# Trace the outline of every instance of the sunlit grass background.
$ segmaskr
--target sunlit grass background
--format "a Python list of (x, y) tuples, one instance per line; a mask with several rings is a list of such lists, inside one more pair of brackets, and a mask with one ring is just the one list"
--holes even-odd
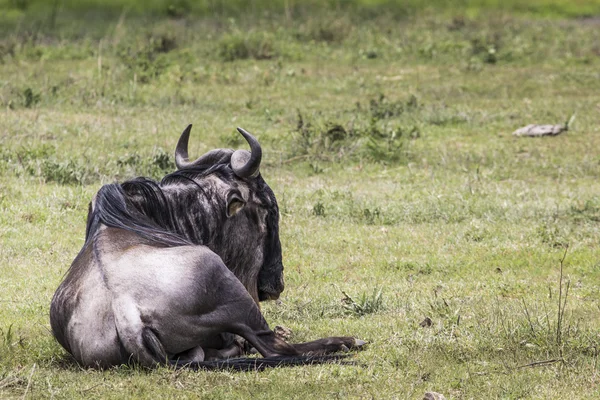
[[(0, 397), (59, 398), (422, 398), (426, 391), (442, 392), (447, 398), (592, 398), (598, 396), (600, 237), (600, 3), (596, 1), (329, 1), (72, 1), (0, 0)], [(189, 152), (198, 155), (216, 147), (244, 147), (234, 128), (239, 125), (256, 134), (264, 147), (263, 175), (276, 193), (281, 208), (286, 287), (280, 302), (262, 305), (267, 321), (292, 328), (294, 342), (332, 335), (353, 335), (369, 341), (369, 348), (354, 357), (357, 366), (327, 365), (249, 373), (175, 371), (166, 368), (150, 371), (125, 366), (107, 371), (82, 370), (69, 359), (49, 332), (48, 309), (52, 294), (83, 242), (88, 201), (102, 184), (141, 175), (159, 178), (174, 169), (172, 154), (178, 135), (189, 122), (194, 124)], [(514, 139), (510, 132), (529, 123), (563, 123), (576, 114), (570, 130), (557, 138)]]

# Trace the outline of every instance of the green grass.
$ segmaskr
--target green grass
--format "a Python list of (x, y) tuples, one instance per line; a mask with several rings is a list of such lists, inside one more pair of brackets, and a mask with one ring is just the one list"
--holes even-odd
[[(188, 18), (170, 17), (159, 0), (142, 10), (138, 3), (113, 1), (100, 14), (91, 2), (60, 2), (53, 23), (41, 2), (0, 1), (6, 22), (0, 46), (0, 397), (59, 398), (420, 398), (430, 389), (451, 398), (592, 398), (598, 396), (600, 237), (600, 96), (600, 32), (597, 20), (570, 17), (598, 14), (598, 2), (529, 2), (528, 9), (492, 1), (455, 2), (455, 8), (424, 9), (421, 2), (408, 2), (389, 13), (393, 3), (358, 1), (319, 10), (317, 3), (251, 1), (254, 8), (235, 13), (220, 2), (193, 3)], [(279, 198), (286, 287), (280, 302), (262, 305), (269, 324), (291, 327), (295, 342), (333, 335), (353, 335), (369, 341), (369, 348), (355, 356), (356, 366), (327, 365), (249, 373), (175, 371), (165, 368), (149, 371), (124, 366), (107, 371), (82, 370), (71, 362), (49, 332), (48, 309), (52, 294), (83, 242), (88, 201), (102, 184), (141, 175), (158, 178), (174, 168), (170, 157), (180, 133), (188, 123), (194, 123), (189, 153), (198, 155), (215, 147), (243, 147), (234, 129), (239, 125), (256, 134), (264, 147), (263, 175)], [(510, 132), (529, 123), (562, 123), (576, 112), (572, 130), (558, 137), (538, 139), (514, 138)], [(559, 264), (568, 244), (562, 282)], [(432, 326), (420, 326), (427, 316)]]
[(279, 12), (283, 11), (288, 14), (309, 12), (322, 9), (343, 9), (367, 11), (375, 14), (382, 10), (400, 15), (428, 10), (451, 12), (458, 10), (477, 13), (482, 10), (507, 10), (513, 12), (547, 15), (578, 16), (593, 15), (600, 10), (600, 3), (596, 0), (533, 0), (525, 3), (515, 0), (502, 1), (492, 0), (436, 0), (425, 2), (414, 0), (393, 1), (389, 0), (327, 0), (323, 1), (309, 0), (254, 0), (250, 2), (238, 0), (106, 0), (1, 0), (0, 6), (14, 16), (43, 13), (54, 10), (78, 14), (101, 13), (107, 15), (117, 15), (124, 10), (135, 15), (151, 15), (171, 17), (179, 17), (191, 14), (198, 15), (242, 15), (246, 13)]

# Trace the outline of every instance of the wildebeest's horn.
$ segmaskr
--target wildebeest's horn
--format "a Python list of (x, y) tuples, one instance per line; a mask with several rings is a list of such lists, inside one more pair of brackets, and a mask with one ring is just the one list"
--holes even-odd
[(183, 132), (178, 142), (175, 153), (175, 161), (178, 169), (182, 169), (197, 166), (207, 166), (222, 163), (229, 163), (233, 152), (231, 149), (216, 149), (208, 152), (194, 161), (189, 161), (188, 154), (188, 143), (192, 125), (190, 124)]
[(239, 177), (245, 178), (246, 177), (253, 177), (258, 175), (260, 165), (262, 157), (262, 150), (260, 145), (255, 137), (245, 130), (239, 127), (236, 129), (242, 134), (250, 146), (251, 151), (249, 152), (245, 150), (236, 150), (231, 157), (231, 163), (234, 173)]
[(176, 147), (175, 154), (175, 162), (178, 169), (182, 169), (189, 166), (193, 164), (192, 162), (189, 162), (188, 153), (188, 149), (189, 137), (192, 127), (192, 123), (186, 127), (186, 128), (181, 135)]

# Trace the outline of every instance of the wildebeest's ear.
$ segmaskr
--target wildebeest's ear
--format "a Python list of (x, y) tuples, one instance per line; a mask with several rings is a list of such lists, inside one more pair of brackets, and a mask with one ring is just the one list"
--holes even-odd
[(233, 216), (239, 212), (246, 204), (241, 195), (237, 190), (229, 191), (227, 198), (227, 207), (226, 214), (228, 218)]

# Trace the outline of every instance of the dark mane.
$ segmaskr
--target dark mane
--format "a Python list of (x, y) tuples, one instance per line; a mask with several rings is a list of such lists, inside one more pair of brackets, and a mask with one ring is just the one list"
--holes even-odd
[(175, 183), (180, 183), (200, 178), (215, 173), (229, 181), (233, 179), (235, 175), (229, 164), (220, 163), (222, 164), (204, 165), (193, 166), (178, 170), (165, 176), (159, 184), (163, 185)]
[[(179, 170), (165, 176), (160, 183), (148, 178), (140, 177), (120, 183), (107, 184), (100, 189), (96, 196), (94, 208), (88, 219), (86, 231), (86, 242), (96, 231), (100, 223), (110, 227), (128, 230), (137, 234), (154, 245), (165, 246), (169, 247), (204, 243), (207, 238), (198, 237), (209, 230), (197, 224), (195, 229), (189, 226), (189, 221), (183, 220), (177, 215), (187, 214), (173, 208), (163, 190), (164, 186), (174, 184), (182, 184), (182, 195), (194, 196), (194, 192), (205, 193), (206, 188), (197, 184), (196, 179), (215, 173), (227, 180), (232, 180), (234, 175), (229, 164), (207, 165), (194, 166)], [(190, 208), (202, 205), (190, 203), (185, 205)]]
[[(157, 183), (144, 177), (121, 184), (115, 183), (102, 186), (97, 194), (94, 209), (88, 220), (86, 231), (86, 241), (90, 240), (98, 229), (100, 223), (110, 227), (128, 230), (137, 234), (154, 245), (165, 246), (179, 246), (192, 244), (186, 238), (175, 231), (167, 228), (171, 226), (172, 217), (159, 212), (166, 209), (166, 201)], [(131, 201), (125, 191), (125, 187), (133, 189), (146, 197), (147, 208), (157, 210), (156, 214), (167, 224), (162, 226), (131, 205)]]

